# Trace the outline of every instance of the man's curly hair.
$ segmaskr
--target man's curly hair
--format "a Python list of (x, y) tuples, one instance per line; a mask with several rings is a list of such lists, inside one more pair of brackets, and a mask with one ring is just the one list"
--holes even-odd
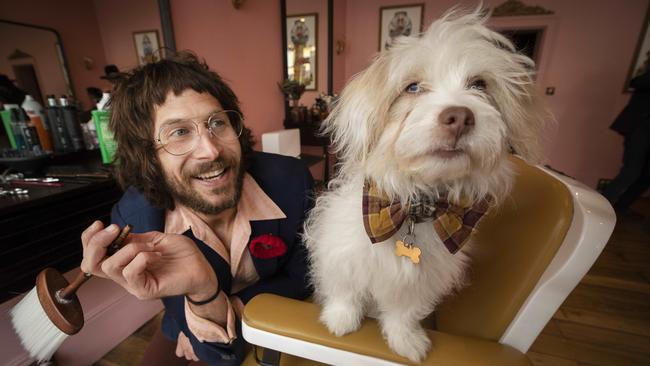
[[(198, 93), (209, 93), (218, 100), (224, 110), (234, 110), (242, 115), (238, 99), (231, 89), (218, 74), (210, 70), (204, 60), (200, 60), (192, 53), (184, 51), (162, 60), (140, 66), (126, 73), (121, 74), (114, 86), (110, 103), (111, 113), (110, 126), (117, 144), (115, 159), (115, 176), (122, 189), (133, 187), (142, 193), (149, 202), (158, 207), (172, 210), (175, 206), (171, 194), (167, 191), (154, 140), (154, 118), (155, 108), (164, 104), (168, 93), (172, 92), (177, 95), (190, 88)], [(239, 139), (242, 151), (242, 167), (246, 169), (246, 161), (251, 152), (254, 141), (250, 130), (244, 126), (243, 131)], [(243, 124), (243, 120), (232, 122)]]

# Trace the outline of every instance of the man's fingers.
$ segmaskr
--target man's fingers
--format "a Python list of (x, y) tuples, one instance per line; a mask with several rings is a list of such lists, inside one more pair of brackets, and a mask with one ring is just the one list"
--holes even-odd
[(131, 293), (140, 299), (149, 299), (153, 297), (160, 297), (156, 288), (150, 288), (155, 284), (151, 283), (147, 283), (147, 268), (160, 259), (160, 252), (139, 252), (132, 261), (131, 261), (122, 269), (122, 275), (126, 282)]
[(83, 258), (81, 266), (82, 271), (96, 275), (102, 276), (100, 265), (100, 263), (106, 255), (106, 249), (119, 234), (119, 227), (116, 225), (110, 225), (105, 229), (101, 223), (96, 222), (85, 230), (81, 237), (85, 236), (85, 240), (82, 238), (83, 252)]
[(177, 341), (176, 353), (177, 357), (181, 358), (185, 358), (186, 360), (199, 361), (194, 352), (190, 342), (188, 338), (180, 331)]
[(84, 249), (87, 245), (89, 241), (90, 238), (96, 233), (104, 228), (104, 226), (102, 222), (98, 220), (96, 220), (88, 227), (82, 232), (81, 237), (82, 245)]
[(152, 246), (147, 243), (129, 243), (122, 248), (113, 255), (105, 260), (101, 264), (101, 270), (110, 278), (119, 284), (124, 286), (125, 282), (122, 274), (123, 268), (127, 266), (136, 256), (140, 252), (152, 250)]

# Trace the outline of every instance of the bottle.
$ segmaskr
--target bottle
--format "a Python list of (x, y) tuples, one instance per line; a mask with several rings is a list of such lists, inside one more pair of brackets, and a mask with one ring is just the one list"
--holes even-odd
[(64, 122), (59, 108), (54, 95), (48, 95), (47, 98), (48, 106), (46, 110), (47, 118), (53, 138), (54, 150), (58, 153), (63, 153), (71, 151), (71, 144), (67, 136)]
[(26, 145), (25, 138), (23, 132), (22, 126), (21, 119), (18, 108), (11, 108), (11, 126), (12, 132), (17, 150), (26, 150)]
[(100, 151), (102, 158), (102, 162), (105, 164), (109, 164), (113, 163), (114, 157), (116, 152), (117, 146), (114, 136), (109, 126), (110, 116), (110, 111), (108, 108), (108, 104), (110, 100), (110, 93), (104, 92), (101, 100), (97, 104), (97, 110), (92, 111), (93, 120), (96, 128), (96, 132), (99, 144)]
[(83, 139), (80, 125), (78, 121), (77, 114), (77, 110), (70, 103), (66, 95), (62, 95), (59, 100), (60, 105), (60, 109), (66, 131), (72, 146), (72, 151), (79, 151), (84, 149), (84, 143)]
[(37, 130), (24, 110), (21, 108), (17, 110), (18, 112), (20, 122), (19, 123), (23, 137), (24, 137), (26, 150), (38, 153), (42, 152), (42, 147), (39, 139)]
[(28, 111), (27, 115), (31, 121), (31, 125), (35, 127), (39, 141), (43, 150), (48, 151), (53, 151), (51, 137), (49, 133), (45, 128), (46, 124), (42, 122), (41, 116), (37, 115), (31, 115)]
[(105, 91), (102, 93), (102, 97), (98, 103), (96, 104), (97, 110), (101, 111), (107, 109), (108, 109), (108, 105), (110, 101), (110, 93)]
[[(43, 106), (31, 96), (32, 95), (27, 94), (21, 106), (29, 116), (35, 115), (39, 116), (41, 121), (45, 123), (46, 119)], [(44, 125), (45, 129), (49, 131), (49, 127), (46, 125)]]
[(22, 107), (25, 111), (30, 119), (32, 124), (36, 129), (42, 148), (47, 151), (52, 151), (52, 144), (51, 137), (48, 125), (44, 122), (46, 121), (43, 108), (40, 103), (33, 99), (30, 95), (26, 95), (22, 105)]

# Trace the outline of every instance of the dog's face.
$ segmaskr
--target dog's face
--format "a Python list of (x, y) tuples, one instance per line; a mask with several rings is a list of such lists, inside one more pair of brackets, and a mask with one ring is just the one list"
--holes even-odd
[(476, 13), (457, 17), (453, 13), (436, 22), (419, 38), (400, 38), (390, 49), (379, 54), (371, 66), (355, 77), (342, 93), (341, 100), (326, 125), (342, 157), (344, 175), (346, 167), (361, 171), (387, 192), (404, 197), (422, 192), (451, 192), (455, 195), (468, 195), (478, 199), (487, 194), (498, 197), (508, 187), (510, 174), (506, 157), (511, 148), (526, 158), (537, 159), (539, 134), (544, 116), (537, 104), (532, 82), (533, 61), (517, 53), (508, 39), (484, 27), (485, 18)]

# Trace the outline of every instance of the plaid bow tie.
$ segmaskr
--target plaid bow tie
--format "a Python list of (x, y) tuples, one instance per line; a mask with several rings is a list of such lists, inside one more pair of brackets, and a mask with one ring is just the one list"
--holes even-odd
[(372, 243), (382, 242), (393, 236), (400, 228), (406, 218), (411, 217), (416, 223), (432, 219), (433, 227), (443, 243), (452, 254), (457, 252), (467, 241), (489, 208), (489, 202), (484, 200), (473, 205), (460, 206), (452, 204), (445, 200), (425, 201), (403, 205), (396, 198), (391, 202), (386, 194), (377, 188), (373, 183), (365, 181), (363, 192), (363, 219), (366, 232)]

